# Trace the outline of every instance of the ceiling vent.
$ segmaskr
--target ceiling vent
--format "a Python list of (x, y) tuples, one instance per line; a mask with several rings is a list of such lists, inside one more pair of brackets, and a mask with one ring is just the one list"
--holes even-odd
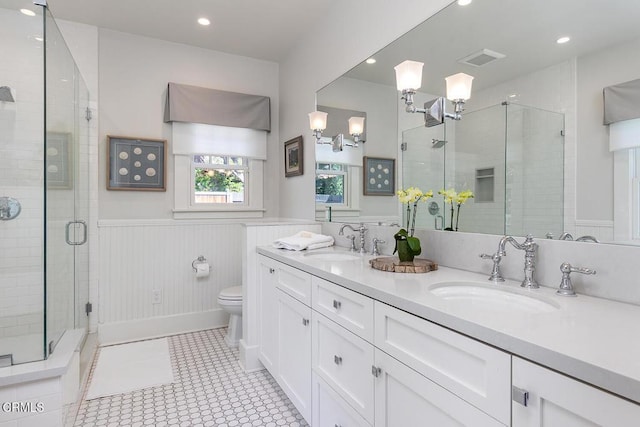
[(501, 59), (506, 57), (506, 55), (487, 49), (482, 49), (458, 60), (458, 62), (476, 67), (480, 67), (485, 65), (496, 60)]

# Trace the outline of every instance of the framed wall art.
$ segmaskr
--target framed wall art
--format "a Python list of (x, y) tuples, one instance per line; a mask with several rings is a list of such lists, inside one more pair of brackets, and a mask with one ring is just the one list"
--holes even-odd
[(107, 168), (108, 172), (107, 189), (113, 190), (166, 191), (166, 140), (146, 139), (116, 136), (108, 136), (108, 163)]
[(284, 143), (285, 169), (285, 177), (297, 176), (303, 174), (303, 139), (301, 135)]
[(377, 196), (393, 196), (395, 193), (395, 159), (371, 157), (363, 156), (363, 189), (364, 195)]

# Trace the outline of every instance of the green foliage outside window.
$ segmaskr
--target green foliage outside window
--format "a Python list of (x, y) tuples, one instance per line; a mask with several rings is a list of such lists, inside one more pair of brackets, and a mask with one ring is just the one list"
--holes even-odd
[(212, 192), (230, 192), (239, 193), (243, 192), (244, 186), (242, 172), (231, 170), (213, 170), (197, 168), (195, 171), (195, 191)]

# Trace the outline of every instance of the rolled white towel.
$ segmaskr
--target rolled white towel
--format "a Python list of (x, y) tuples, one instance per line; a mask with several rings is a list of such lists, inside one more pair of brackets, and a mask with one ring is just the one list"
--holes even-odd
[(315, 249), (332, 246), (334, 243), (334, 237), (305, 231), (301, 231), (292, 236), (277, 239), (273, 242), (273, 246), (277, 248), (299, 251), (307, 249)]

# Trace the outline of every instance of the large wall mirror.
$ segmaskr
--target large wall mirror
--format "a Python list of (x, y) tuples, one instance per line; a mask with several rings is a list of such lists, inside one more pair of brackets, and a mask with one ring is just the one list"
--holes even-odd
[[(317, 104), (367, 113), (367, 139), (354, 157), (364, 156), (396, 159), (398, 188), (471, 190), (476, 194), (460, 210), (459, 230), (485, 233), (573, 239), (590, 235), (602, 242), (633, 244), (640, 238), (639, 148), (610, 151), (610, 126), (603, 124), (603, 88), (640, 79), (640, 3), (623, 0), (563, 0), (552, 5), (524, 0), (474, 0), (464, 7), (454, 3), (372, 56), (375, 61), (363, 62), (318, 92)], [(445, 77), (461, 72), (474, 76), (472, 93), (460, 120), (445, 119), (442, 125), (426, 127), (423, 113), (407, 113), (396, 87), (394, 67), (407, 59), (423, 62), (422, 85), (415, 95), (416, 107), (445, 94)], [(347, 205), (334, 209), (333, 220), (403, 221), (397, 197), (366, 196), (354, 186), (347, 189), (357, 201), (355, 210)], [(418, 218), (421, 228), (450, 227), (450, 207), (436, 196), (434, 209), (423, 208)], [(366, 176), (361, 163), (348, 167), (361, 187)], [(339, 160), (332, 164), (330, 156), (322, 155), (322, 166), (340, 169)], [(326, 204), (316, 203), (317, 218), (325, 218)], [(454, 110), (448, 100), (444, 108)], [(570, 38), (562, 44), (560, 37)]]

